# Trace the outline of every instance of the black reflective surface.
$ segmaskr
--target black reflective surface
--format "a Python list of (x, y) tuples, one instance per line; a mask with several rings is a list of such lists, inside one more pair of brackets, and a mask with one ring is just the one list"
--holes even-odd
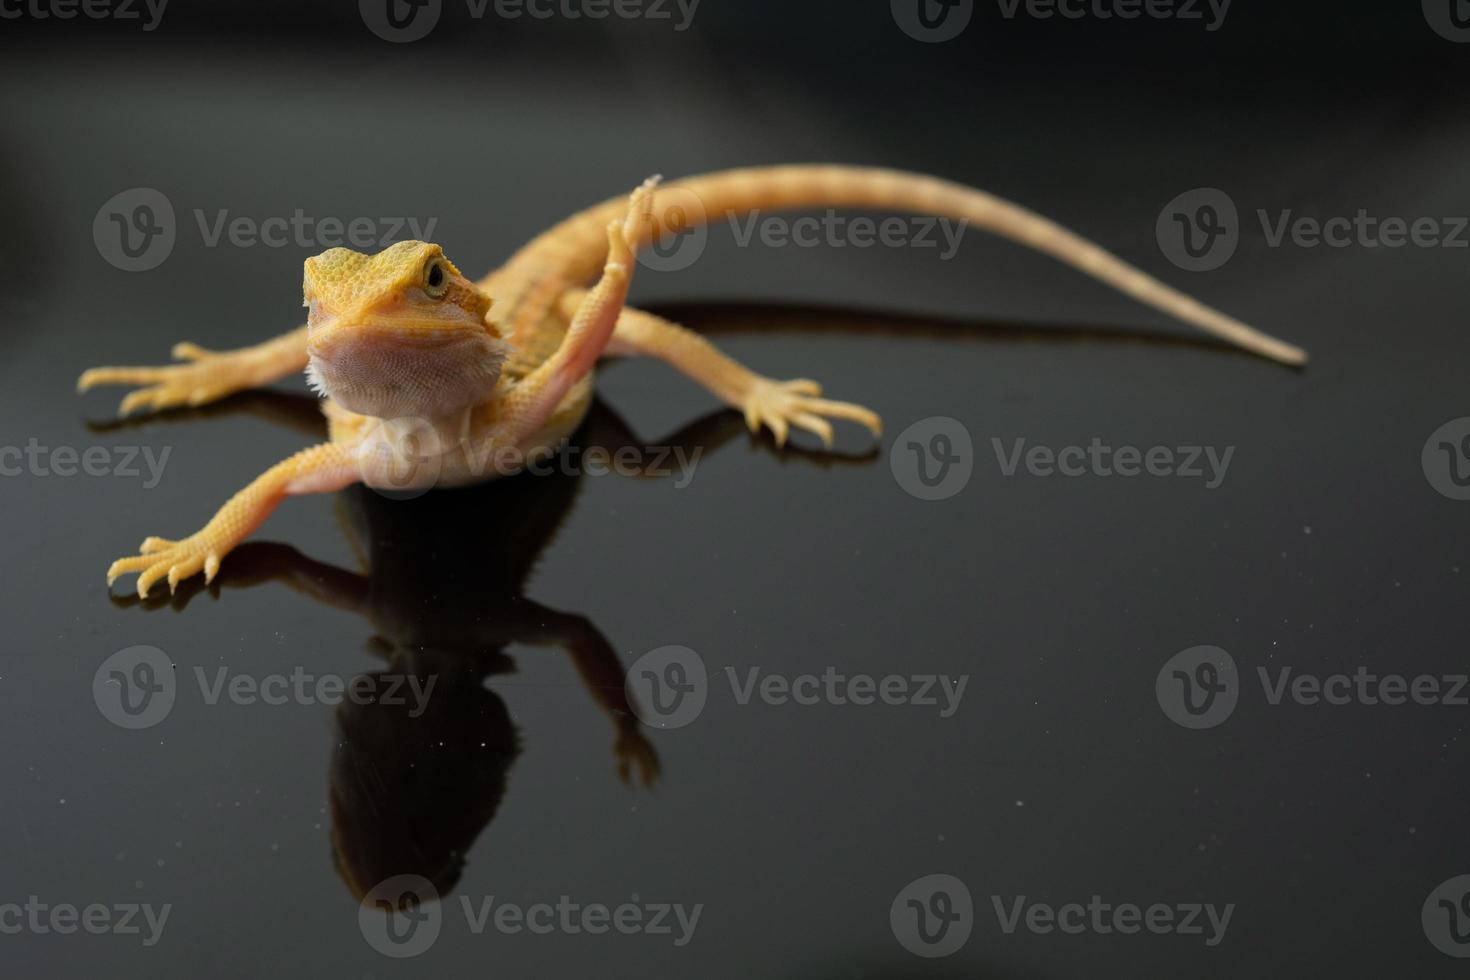
[[(903, 35), (885, 5), (704, 2), (687, 32), (643, 22), (473, 21), (450, 9), (434, 37), (400, 46), (375, 39), (351, 9), (169, 7), (155, 31), (95, 21), (0, 20), (0, 312), (4, 463), (6, 642), (0, 646), (0, 967), (15, 976), (1081, 976), (1459, 976), (1464, 966), (1431, 941), (1470, 924), (1449, 881), (1469, 871), (1464, 693), (1468, 504), (1452, 488), (1470, 459), (1439, 427), (1470, 415), (1465, 381), (1466, 137), (1463, 84), (1468, 48), (1436, 35), (1421, 10), (1298, 4), (1291, 13), (1236, 6), (1216, 32), (1180, 22), (1009, 18), (982, 4), (960, 40), (924, 46)], [(844, 428), (834, 457), (804, 440), (783, 452), (661, 364), (620, 362), (600, 373), (598, 405), (574, 447), (682, 449), (691, 478), (560, 473), (398, 501), (363, 490), (290, 501), (226, 563), (217, 583), (139, 602), (101, 573), (147, 534), (186, 534), (262, 468), (323, 434), (302, 381), (195, 410), (117, 422), (115, 390), (74, 396), (75, 375), (95, 363), (162, 363), (176, 340), (225, 349), (297, 324), (301, 262), (313, 244), (210, 244), (212, 229), (241, 216), (421, 221), (465, 271), (486, 269), (553, 220), (647, 176), (815, 158), (938, 172), (1033, 206), (1197, 296), (1313, 352), (1300, 373), (1228, 350), (1018, 247), (972, 235), (950, 261), (922, 247), (745, 248), (723, 227), (690, 269), (639, 272), (633, 295), (773, 377), (811, 377), (884, 415), (882, 446)], [(177, 244), (158, 268), (130, 274), (107, 263), (93, 237), (99, 207), (134, 186), (159, 189), (176, 210)], [(1176, 269), (1154, 238), (1166, 202), (1201, 186), (1223, 189), (1240, 211), (1236, 254), (1208, 273)], [(708, 673), (703, 711), (684, 728), (657, 730), (630, 713), (623, 677), (644, 654), (671, 645), (695, 651)], [(441, 895), (438, 939), (405, 959), (378, 953), (359, 919), (359, 899), (385, 878), (426, 877)], [(138, 645), (162, 650), (178, 687), (166, 718), (130, 731), (98, 709), (93, 682), (111, 656)], [(1200, 456), (1202, 477), (1006, 474), (1019, 441), (1055, 452), (1100, 443)], [(935, 416), (955, 419), (972, 440), (970, 481), (947, 500), (918, 500), (895, 476), (915, 451), (900, 433)], [(1045, 908), (1110, 904), (1230, 907), (1228, 926), (1194, 934), (1048, 929)], [(1229, 652), (1236, 703), (1227, 720), (1195, 731), (1171, 720), (1172, 656), (1204, 644)], [(904, 890), (931, 874), (963, 881), (974, 906), (967, 941), (949, 957), (923, 958), (905, 948), (903, 918), (955, 910)], [(1280, 220), (1434, 218), (1440, 245), (1272, 244)], [(495, 925), (495, 908), (634, 906), (645, 927), (592, 934), (557, 914), (547, 933)], [(859, 704), (830, 677), (965, 679), (956, 703)], [(145, 905), (167, 920), (134, 933), (58, 932), (52, 908)], [(1382, 704), (1384, 675), (1434, 678), (1437, 703)], [(357, 679), (375, 698), (324, 704), (316, 681)], [(769, 675), (816, 692), (811, 705), (759, 694)], [(691, 927), (645, 928), (663, 903), (699, 911)], [(1309, 703), (1315, 677), (1349, 703)], [(99, 476), (66, 461), (99, 446)], [(1213, 489), (1206, 448), (1229, 461)]]

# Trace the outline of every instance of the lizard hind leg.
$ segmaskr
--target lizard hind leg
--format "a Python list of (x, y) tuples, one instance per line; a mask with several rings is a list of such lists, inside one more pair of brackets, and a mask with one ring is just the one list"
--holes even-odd
[[(778, 446), (784, 445), (793, 427), (813, 433), (830, 449), (835, 434), (830, 420), (852, 421), (867, 428), (875, 438), (882, 435), (882, 419), (868, 408), (852, 403), (822, 399), (822, 386), (811, 379), (778, 380), (761, 376), (721, 352), (704, 337), (656, 315), (626, 307), (619, 318), (608, 353), (635, 354), (659, 358), (696, 381), (743, 414), (752, 433), (763, 427), (770, 429)], [(562, 310), (565, 315), (579, 303), (579, 295), (570, 294), (562, 299)]]

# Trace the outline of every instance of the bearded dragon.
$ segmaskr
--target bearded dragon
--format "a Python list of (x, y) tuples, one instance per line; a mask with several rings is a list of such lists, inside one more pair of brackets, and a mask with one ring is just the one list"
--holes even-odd
[(177, 541), (148, 536), (134, 555), (112, 563), (106, 580), (135, 572), (140, 597), (165, 576), (171, 588), (201, 571), (212, 581), (223, 559), (288, 496), (335, 491), (356, 482), (395, 489), (462, 485), (516, 472), (538, 454), (552, 452), (578, 425), (591, 403), (593, 366), (603, 354), (645, 355), (664, 360), (743, 413), (752, 432), (766, 426), (781, 445), (794, 425), (831, 444), (833, 420), (850, 420), (881, 436), (881, 419), (863, 406), (821, 398), (821, 386), (809, 379), (779, 381), (754, 374), (692, 331), (625, 304), (637, 249), (662, 235), (721, 217), (771, 210), (853, 207), (911, 212), (965, 222), (1043, 252), (1147, 304), (1234, 344), (1284, 364), (1304, 364), (1305, 351), (1255, 330), (1172, 289), (1052, 221), (987, 193), (934, 177), (881, 169), (825, 165), (793, 165), (717, 172), (665, 185), (652, 177), (631, 194), (582, 211), (538, 236), (480, 282), (468, 281), (437, 244), (404, 240), (374, 255), (334, 247), (305, 261), (303, 290), (307, 324), (258, 345), (219, 353), (181, 342), (172, 355), (185, 363), (161, 367), (100, 367), (81, 374), (79, 390), (102, 384), (143, 385), (123, 398), (121, 411), (197, 406), (303, 369), (323, 397), (330, 438), (271, 467), (223, 505), (201, 530)]

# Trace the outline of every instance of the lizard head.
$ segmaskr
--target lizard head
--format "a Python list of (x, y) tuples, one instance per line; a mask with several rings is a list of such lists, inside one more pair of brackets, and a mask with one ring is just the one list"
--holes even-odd
[(305, 261), (303, 301), (308, 308), (308, 377), (313, 387), (351, 412), (385, 418), (445, 415), (484, 400), (495, 386), (510, 347), (485, 319), (491, 300), (461, 274), (436, 244), (405, 240), (371, 256), (345, 248), (332, 248)]

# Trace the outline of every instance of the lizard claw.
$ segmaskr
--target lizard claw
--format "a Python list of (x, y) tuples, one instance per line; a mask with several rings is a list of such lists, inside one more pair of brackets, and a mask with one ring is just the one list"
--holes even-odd
[(174, 345), (171, 351), (171, 355), (175, 360), (188, 361), (198, 361), (220, 356), (219, 352), (211, 351), (190, 342), (181, 342)]
[(201, 533), (180, 541), (170, 541), (155, 537), (146, 538), (139, 549), (140, 555), (117, 560), (108, 568), (107, 581), (109, 586), (121, 575), (138, 572), (137, 591), (139, 598), (146, 598), (152, 586), (161, 579), (166, 578), (171, 593), (175, 592), (179, 583), (204, 570), (207, 585), (218, 572), (221, 556), (216, 545)]
[(809, 379), (778, 381), (763, 378), (756, 381), (747, 395), (743, 406), (746, 423), (752, 432), (757, 432), (763, 424), (770, 429), (778, 446), (784, 446), (792, 425), (817, 435), (825, 447), (831, 448), (833, 441), (833, 428), (827, 418), (849, 420), (864, 425), (876, 438), (882, 434), (882, 420), (873, 412), (856, 404), (821, 399), (821, 385)]

